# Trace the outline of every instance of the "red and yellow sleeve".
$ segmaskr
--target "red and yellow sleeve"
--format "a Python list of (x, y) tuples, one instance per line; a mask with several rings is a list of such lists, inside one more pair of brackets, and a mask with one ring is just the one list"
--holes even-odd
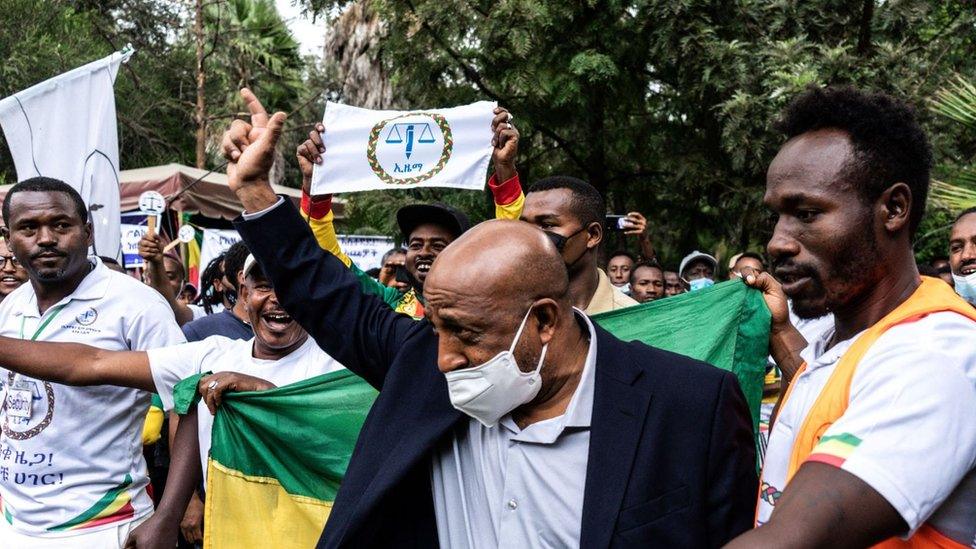
[(495, 204), (495, 214), (497, 219), (517, 219), (521, 216), (525, 198), (517, 172), (514, 176), (503, 182), (499, 183), (495, 174), (492, 175), (487, 184), (493, 195)]
[(351, 264), (351, 260), (342, 250), (339, 244), (334, 224), (334, 215), (331, 208), (332, 196), (328, 194), (325, 198), (314, 199), (308, 195), (303, 193), (301, 201), (301, 209), (320, 247), (339, 258), (347, 267)]

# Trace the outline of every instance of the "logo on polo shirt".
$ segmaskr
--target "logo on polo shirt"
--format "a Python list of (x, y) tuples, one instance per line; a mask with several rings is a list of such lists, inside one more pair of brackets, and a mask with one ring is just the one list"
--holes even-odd
[(96, 308), (88, 308), (77, 316), (76, 320), (80, 325), (85, 326), (89, 326), (97, 320), (98, 314)]

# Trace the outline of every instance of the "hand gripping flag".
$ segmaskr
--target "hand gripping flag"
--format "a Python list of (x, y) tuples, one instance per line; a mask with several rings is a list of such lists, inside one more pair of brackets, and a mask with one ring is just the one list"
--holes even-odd
[[(348, 370), (341, 370), (275, 389), (259, 392), (227, 393), (214, 419), (206, 490), (204, 547), (208, 549), (241, 549), (274, 547), (278, 549), (315, 547), (327, 519), (363, 423), (377, 393), (371, 386)], [(176, 387), (174, 397), (177, 413), (185, 413), (195, 400), (199, 375), (183, 381)]]
[(488, 163), (492, 152), (491, 120), (497, 103), (483, 101), (455, 108), (409, 111), (379, 111), (358, 108), (331, 102), (327, 103), (323, 121), (325, 126), (323, 164), (313, 166), (312, 193), (316, 194), (425, 187), (452, 187), (479, 191), (485, 187)]
[(740, 280), (723, 283), (701, 290), (593, 316), (593, 320), (618, 338), (625, 341), (637, 340), (649, 345), (703, 361), (734, 374), (738, 380), (752, 414), (754, 433), (758, 432), (759, 413), (763, 390), (764, 375), (767, 358), (771, 315), (760, 292), (748, 287)]

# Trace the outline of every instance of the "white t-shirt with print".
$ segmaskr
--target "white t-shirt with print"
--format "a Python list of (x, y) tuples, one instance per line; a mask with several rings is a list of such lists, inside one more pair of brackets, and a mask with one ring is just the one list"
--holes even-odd
[[(0, 491), (2, 518), (16, 531), (30, 536), (57, 537), (89, 532), (145, 517), (152, 511), (152, 502), (145, 489), (149, 482), (142, 452), (142, 430), (151, 395), (139, 390), (109, 386), (71, 387), (18, 375), (0, 367), (0, 394), (3, 398), (0, 413)], [(36, 334), (38, 341), (76, 342), (110, 350), (142, 350), (181, 343), (185, 340), (164, 297), (131, 277), (110, 270), (94, 258), (94, 267), (73, 293), (40, 315), (32, 284), (24, 284), (0, 303), (0, 336), (29, 339)], [(71, 365), (71, 356), (64, 357), (66, 367)]]
[[(320, 349), (311, 337), (295, 351), (278, 360), (265, 360), (254, 358), (252, 351), (254, 340), (235, 340), (215, 335), (200, 341), (171, 347), (154, 349), (148, 352), (151, 371), (156, 388), (166, 410), (173, 409), (173, 389), (181, 380), (206, 371), (215, 372), (232, 371), (263, 379), (279, 387), (343, 369), (345, 367)], [(207, 463), (211, 442), (213, 418), (202, 399), (197, 408), (201, 464), (205, 484)]]
[[(862, 358), (853, 377), (847, 411), (826, 432), (807, 461), (816, 461), (838, 467), (858, 477), (885, 498), (909, 525), (910, 534), (926, 523), (943, 535), (968, 546), (976, 541), (976, 427), (976, 323), (953, 312), (931, 314), (917, 321), (892, 327), (876, 340)], [(784, 488), (794, 437), (839, 360), (859, 335), (825, 350), (835, 331), (831, 328), (810, 343), (801, 356), (809, 366), (793, 380), (791, 396), (781, 410), (771, 432), (762, 478), (757, 524), (767, 523)]]

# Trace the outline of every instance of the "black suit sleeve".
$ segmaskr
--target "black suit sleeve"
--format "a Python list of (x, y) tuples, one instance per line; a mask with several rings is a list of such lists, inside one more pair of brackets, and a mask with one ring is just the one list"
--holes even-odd
[(736, 379), (732, 374), (726, 373), (718, 392), (710, 436), (708, 464), (708, 491), (707, 495), (709, 546), (714, 547), (722, 546), (740, 534), (752, 528), (754, 519), (758, 489), (755, 446), (751, 417), (747, 404)]
[(291, 202), (286, 200), (258, 217), (247, 221), (239, 217), (234, 223), (250, 250), (272, 282), (278, 299), (287, 312), (294, 317), (324, 351), (380, 390), (395, 355), (410, 335), (426, 326), (426, 322), (418, 322), (396, 313), (380, 299), (362, 292), (358, 280), (340, 260), (320, 247), (309, 228)]

